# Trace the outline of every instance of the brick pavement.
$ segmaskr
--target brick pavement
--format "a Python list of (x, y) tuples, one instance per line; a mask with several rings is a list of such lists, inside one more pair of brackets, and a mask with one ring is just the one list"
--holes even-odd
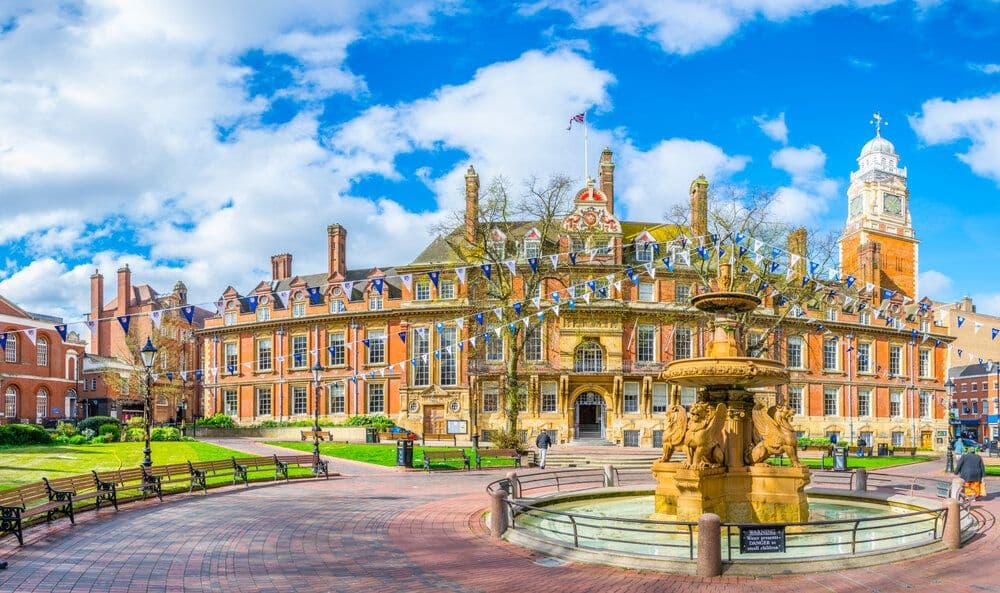
[(980, 505), (980, 514), (990, 528), (958, 553), (943, 553), (932, 557), (885, 566), (816, 575), (704, 579), (572, 564), (551, 568), (536, 564), (537, 555), (507, 544), (494, 545), (479, 520), (486, 502), (482, 487), (501, 472), (438, 472), (430, 474), (381, 471), (355, 477), (214, 491), (207, 496), (182, 495), (162, 504), (152, 501), (125, 507), (119, 512), (84, 513), (75, 528), (64, 520), (27, 530), (26, 547), (17, 550), (9, 536), (0, 540), (0, 557), (10, 561), (10, 568), (0, 573), (0, 591), (15, 593), (69, 592), (285, 592), (334, 591), (477, 592), (540, 591), (612, 593), (618, 591), (709, 592), (859, 592), (946, 591), (950, 593), (1000, 591), (1000, 585), (992, 574), (999, 543), (992, 521), (1000, 506), (997, 495)]

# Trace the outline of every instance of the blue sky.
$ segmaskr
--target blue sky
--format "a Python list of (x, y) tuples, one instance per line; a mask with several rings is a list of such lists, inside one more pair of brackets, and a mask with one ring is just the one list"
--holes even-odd
[(546, 0), (517, 4), (441, 1), (259, 4), (179, 2), (140, 4), (109, 1), (80, 3), (6, 2), (0, 9), (0, 293), (30, 309), (77, 318), (88, 306), (88, 277), (97, 267), (109, 278), (127, 262), (137, 280), (167, 290), (183, 278), (196, 302), (212, 301), (230, 284), (244, 290), (268, 275), (270, 254), (291, 251), (298, 274), (325, 270), (325, 225), (336, 221), (349, 228), (348, 266), (404, 263), (430, 239), (426, 230), (461, 205), (461, 175), (471, 162), (485, 179), (563, 173), (582, 177), (580, 134), (564, 130), (570, 115), (586, 110), (591, 117), (591, 162), (604, 144), (615, 150), (617, 206), (631, 219), (659, 221), (670, 205), (684, 201), (688, 181), (703, 172), (715, 183), (777, 191), (781, 216), (817, 229), (837, 230), (846, 218), (846, 185), (861, 146), (872, 136), (871, 114), (878, 109), (890, 124), (885, 130), (909, 171), (912, 218), (920, 244), (921, 293), (944, 301), (972, 294), (982, 310), (1000, 314), (1000, 248), (994, 239), (1000, 220), (1000, 60), (1000, 4), (994, 1), (688, 0)]

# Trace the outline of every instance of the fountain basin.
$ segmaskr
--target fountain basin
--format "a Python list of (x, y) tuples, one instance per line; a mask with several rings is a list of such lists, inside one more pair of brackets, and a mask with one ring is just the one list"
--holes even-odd
[(691, 297), (690, 302), (696, 309), (711, 313), (740, 313), (752, 311), (761, 304), (761, 298), (751, 294), (738, 292), (711, 292)]
[(670, 363), (661, 375), (662, 379), (687, 387), (730, 387), (749, 388), (782, 385), (789, 381), (789, 373), (782, 363), (768, 359), (745, 357), (703, 357), (677, 360)]

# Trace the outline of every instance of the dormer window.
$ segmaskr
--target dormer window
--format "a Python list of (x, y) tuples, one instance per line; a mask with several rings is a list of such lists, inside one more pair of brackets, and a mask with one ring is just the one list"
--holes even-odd
[(572, 237), (570, 243), (570, 251), (574, 253), (578, 253), (584, 251), (586, 247), (584, 239), (580, 237)]
[(506, 236), (501, 230), (494, 228), (490, 231), (490, 235), (486, 245), (488, 258), (497, 261), (505, 258)]
[(641, 240), (635, 240), (634, 247), (635, 260), (638, 262), (651, 262), (653, 259), (653, 243)]
[(537, 258), (540, 256), (541, 248), (541, 241), (536, 239), (526, 239), (524, 242), (524, 256), (526, 259), (533, 258)]

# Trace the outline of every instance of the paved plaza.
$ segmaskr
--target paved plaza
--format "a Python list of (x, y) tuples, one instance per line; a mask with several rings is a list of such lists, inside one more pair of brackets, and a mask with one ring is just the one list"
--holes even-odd
[[(542, 566), (538, 555), (509, 545), (492, 543), (480, 520), (487, 502), (483, 487), (500, 472), (406, 472), (331, 459), (332, 469), (343, 474), (339, 479), (231, 488), (206, 495), (179, 495), (161, 504), (153, 501), (126, 506), (119, 512), (82, 513), (73, 527), (66, 520), (26, 530), (26, 545), (18, 550), (13, 536), (2, 539), (0, 556), (10, 561), (10, 569), (0, 573), (0, 592), (123, 593), (173, 591), (280, 592), (403, 591), (408, 592), (613, 591), (821, 591), (883, 593), (898, 591), (946, 591), (950, 593), (1000, 591), (994, 572), (998, 544), (993, 515), (1000, 510), (1000, 498), (994, 495), (976, 507), (982, 526), (980, 535), (959, 552), (883, 566), (832, 573), (767, 578), (731, 577), (703, 579), (580, 565)], [(894, 474), (937, 475), (939, 462), (893, 469)], [(271, 450), (267, 446), (244, 441), (239, 447), (254, 454)]]

